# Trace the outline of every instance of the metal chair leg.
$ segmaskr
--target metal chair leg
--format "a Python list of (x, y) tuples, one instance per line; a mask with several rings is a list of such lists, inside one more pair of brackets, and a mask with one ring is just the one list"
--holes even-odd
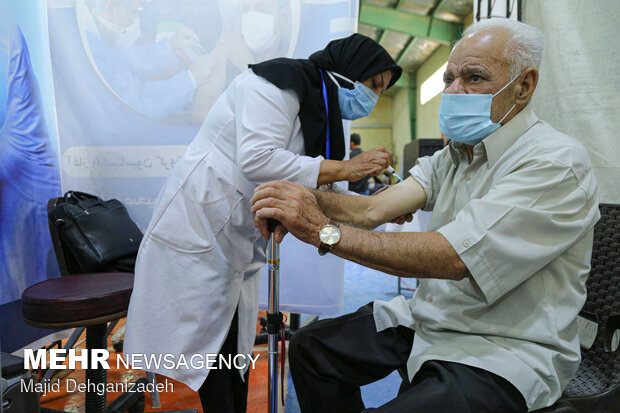
[[(80, 328), (76, 328), (71, 335), (67, 341), (63, 349), (67, 350), (73, 348), (73, 347), (82, 333), (86, 329), (82, 327)], [(41, 383), (45, 383), (49, 382), (57, 370), (55, 369), (48, 369), (41, 380)]]
[(155, 374), (151, 372), (147, 372), (147, 380), (148, 382), (153, 384), (153, 391), (150, 392), (151, 396), (151, 407), (155, 409), (157, 409), (161, 408), (161, 402), (160, 398), (159, 393), (156, 389), (156, 385), (157, 383)]

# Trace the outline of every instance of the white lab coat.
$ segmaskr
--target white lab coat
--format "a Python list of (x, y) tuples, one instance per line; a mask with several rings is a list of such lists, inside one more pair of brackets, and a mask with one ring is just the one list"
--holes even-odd
[[(315, 188), (322, 159), (303, 156), (304, 144), (298, 116), (299, 102), (296, 94), (289, 90), (282, 90), (248, 70), (237, 77), (217, 101), (207, 116), (198, 134), (172, 172), (160, 194), (137, 257), (134, 286), (129, 308), (124, 347), (126, 355), (133, 353), (155, 355), (173, 353), (177, 360), (182, 353), (188, 360), (194, 354), (217, 354), (226, 336), (236, 308), (239, 316), (238, 354), (252, 354), (258, 308), (259, 270), (265, 261), (264, 244), (254, 226), (249, 202), (257, 185), (274, 179), (287, 179)], [(181, 369), (166, 369), (161, 366), (150, 370), (178, 380), (197, 390), (205, 380), (209, 370)]]

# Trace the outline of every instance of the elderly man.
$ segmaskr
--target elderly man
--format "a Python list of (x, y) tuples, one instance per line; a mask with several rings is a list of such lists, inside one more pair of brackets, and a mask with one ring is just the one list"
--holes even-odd
[[(400, 296), (389, 302), (376, 301), (349, 315), (317, 323), (297, 332), (289, 349), (291, 370), (302, 412), (358, 412), (364, 409), (358, 388), (400, 369), (406, 374), (397, 397), (374, 411), (381, 412), (525, 412), (553, 404), (581, 362), (576, 317), (586, 298), (585, 280), (589, 271), (594, 225), (599, 218), (597, 185), (586, 150), (575, 140), (539, 120), (528, 105), (536, 87), (544, 42), (541, 32), (520, 22), (495, 19), (472, 25), (452, 50), (444, 77), (445, 88), (439, 112), (441, 130), (453, 142), (431, 157), (420, 159), (407, 180), (374, 197), (355, 197), (311, 190), (286, 182), (271, 182), (258, 188), (252, 201), (258, 227), (267, 238), (265, 218), (276, 218), (281, 224), (276, 229), (276, 239), (281, 239), (287, 230), (301, 240), (349, 260), (395, 275), (421, 278), (419, 287), (411, 301)], [(420, 208), (433, 211), (428, 233), (380, 233), (364, 230)]]

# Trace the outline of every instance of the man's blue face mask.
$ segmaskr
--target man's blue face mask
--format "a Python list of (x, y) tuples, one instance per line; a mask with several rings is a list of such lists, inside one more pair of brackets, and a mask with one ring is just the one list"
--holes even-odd
[[(338, 98), (342, 119), (351, 120), (355, 120), (369, 115), (376, 104), (378, 100), (379, 96), (367, 86), (358, 81), (354, 82), (341, 75), (327, 71), (327, 73), (338, 87)], [(334, 75), (354, 85), (354, 89), (347, 89), (340, 86), (334, 77)]]
[(490, 120), (492, 99), (509, 86), (519, 75), (517, 75), (501, 89), (496, 94), (449, 94), (443, 93), (439, 111), (439, 123), (441, 132), (449, 139), (469, 145), (476, 145), (493, 132), (500, 128), (502, 122), (515, 107), (516, 102), (497, 124)]

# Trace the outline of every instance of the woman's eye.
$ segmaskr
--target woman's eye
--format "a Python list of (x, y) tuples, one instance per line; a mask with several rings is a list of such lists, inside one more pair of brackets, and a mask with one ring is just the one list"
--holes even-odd
[(476, 82), (482, 81), (484, 79), (480, 76), (478, 75), (472, 75), (471, 80), (471, 81)]
[(448, 78), (444, 78), (444, 82), (445, 86), (449, 86), (452, 82), (452, 79)]

